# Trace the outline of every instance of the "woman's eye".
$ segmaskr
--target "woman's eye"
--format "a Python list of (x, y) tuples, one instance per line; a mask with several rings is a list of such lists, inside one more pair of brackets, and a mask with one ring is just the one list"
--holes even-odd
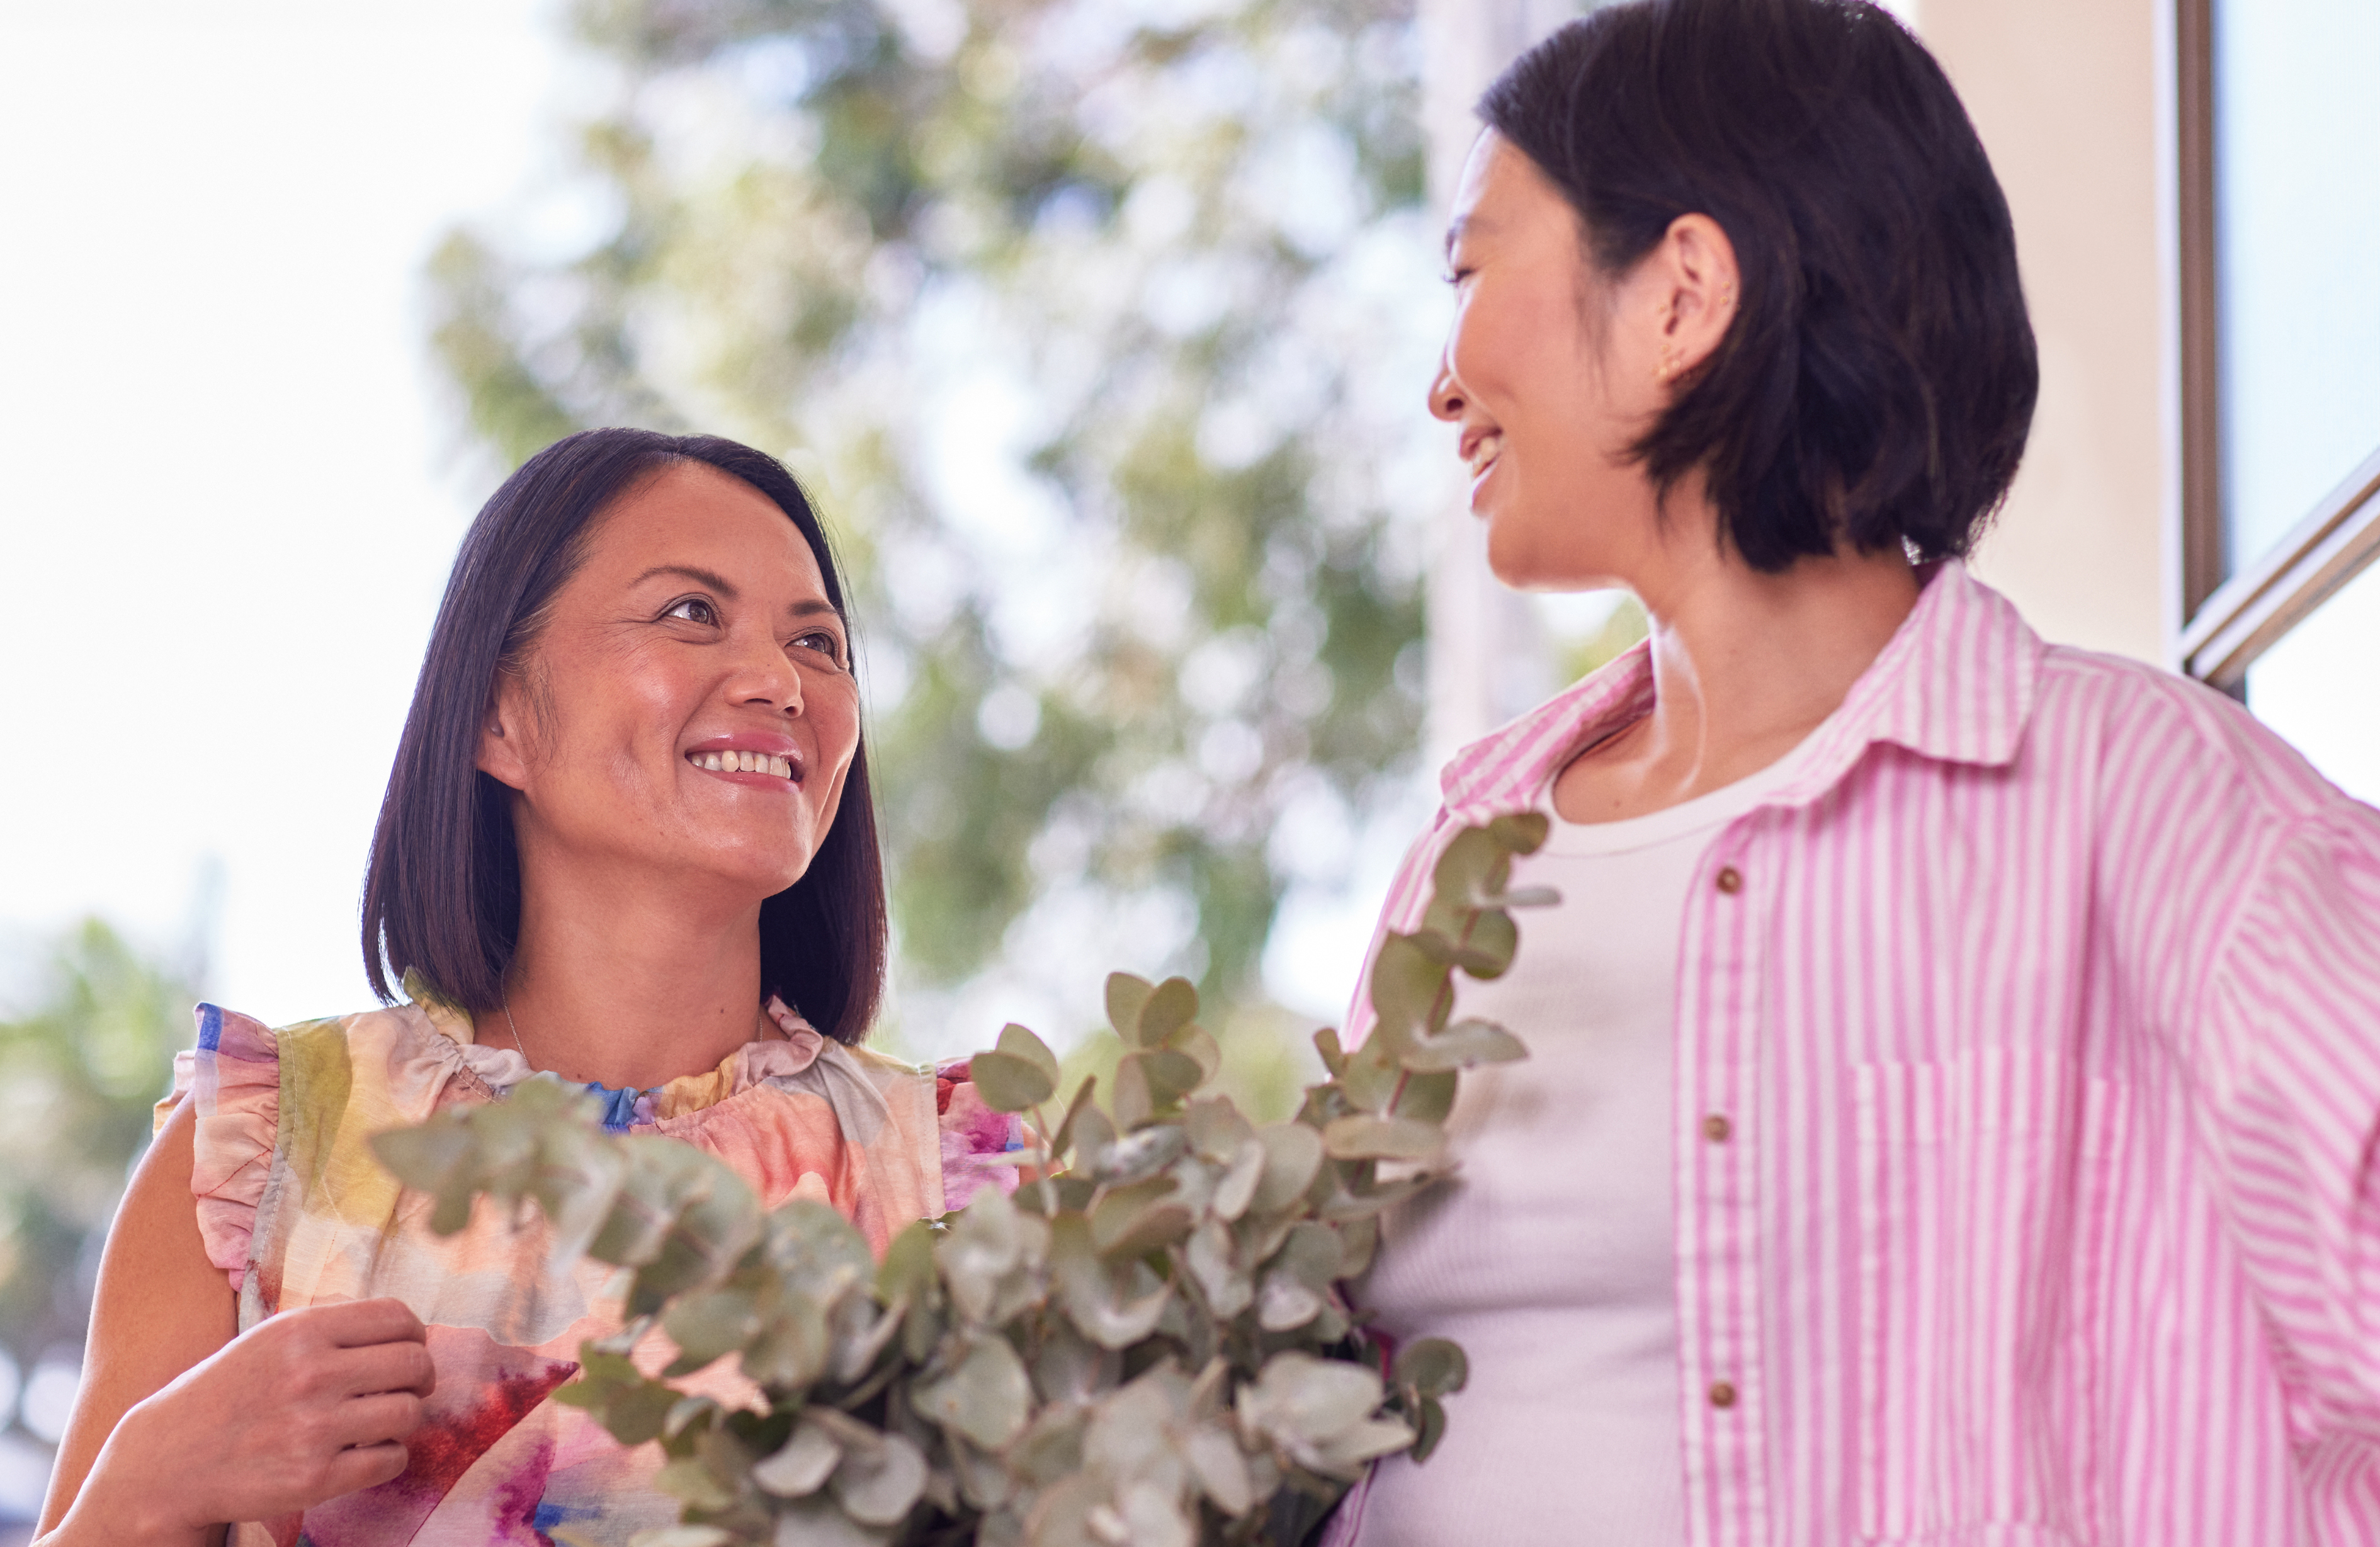
[(719, 621), (716, 609), (708, 600), (698, 597), (689, 597), (674, 603), (662, 615), (709, 626), (715, 626)]
[(827, 630), (815, 630), (797, 637), (793, 642), (798, 647), (809, 650), (824, 656), (839, 667), (844, 664), (843, 644), (840, 636)]

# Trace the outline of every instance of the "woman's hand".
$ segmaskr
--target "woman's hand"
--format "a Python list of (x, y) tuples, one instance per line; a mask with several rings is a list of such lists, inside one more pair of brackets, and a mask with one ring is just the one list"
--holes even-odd
[(405, 1438), (418, 1427), (432, 1377), (422, 1324), (400, 1301), (377, 1300), (307, 1308), (271, 1317), (238, 1336), (237, 1306), (224, 1271), (211, 1262), (195, 1218), (191, 1187), (195, 1113), (187, 1100), (173, 1113), (134, 1174), (102, 1259), (80, 1390), (57, 1456), (42, 1516), (43, 1547), (155, 1543), (191, 1547), (219, 1538), (222, 1523), (271, 1517), (389, 1480), (406, 1466)]
[(421, 1322), (398, 1299), (378, 1299), (295, 1309), (260, 1323), (124, 1413), (103, 1449), (75, 1506), (70, 1524), (114, 1522), (125, 1540), (171, 1541), (199, 1538), (218, 1523), (273, 1519), (395, 1478), (407, 1467), (405, 1439), (418, 1428), (435, 1379)]

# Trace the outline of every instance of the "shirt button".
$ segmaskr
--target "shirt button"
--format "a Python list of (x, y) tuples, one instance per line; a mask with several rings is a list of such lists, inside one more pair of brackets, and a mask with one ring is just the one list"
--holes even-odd
[(1719, 1114), (1711, 1114), (1703, 1120), (1702, 1127), (1705, 1138), (1712, 1143), (1725, 1143), (1730, 1139), (1732, 1130), (1731, 1123), (1726, 1115)]
[(1708, 1391), (1708, 1400), (1714, 1407), (1724, 1409), (1730, 1408), (1735, 1405), (1738, 1395), (1736, 1388), (1730, 1383), (1723, 1381), (1712, 1383)]
[(1720, 869), (1716, 878), (1716, 884), (1720, 892), (1733, 895), (1742, 889), (1742, 878), (1739, 871), (1730, 866)]

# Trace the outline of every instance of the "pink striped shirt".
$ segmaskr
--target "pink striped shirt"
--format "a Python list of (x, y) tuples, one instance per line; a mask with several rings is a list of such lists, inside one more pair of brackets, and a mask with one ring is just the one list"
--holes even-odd
[[(1817, 735), (1805, 773), (1725, 829), (1702, 860), (1680, 937), (1674, 1124), (1683, 1481), (1692, 1541), (1715, 1547), (1920, 1542), (1989, 1547), (2105, 1543), (2250, 1547), (2380, 1542), (2380, 813), (2349, 799), (2229, 700), (2142, 664), (2043, 644), (2005, 600), (1951, 563), (1935, 569), (1912, 615)], [(1439, 844), (1457, 826), (1529, 806), (1572, 750), (1647, 709), (1654, 679), (1642, 649), (1459, 754), (1443, 773), (1444, 809), (1391, 887), (1382, 928), (1415, 925)], [(1372, 1018), (1359, 992), (1351, 1041)]]

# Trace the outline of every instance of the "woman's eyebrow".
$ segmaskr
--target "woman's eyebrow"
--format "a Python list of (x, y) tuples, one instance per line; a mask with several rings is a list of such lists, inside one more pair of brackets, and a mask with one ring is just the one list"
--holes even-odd
[(795, 617), (804, 617), (819, 615), (833, 616), (840, 621), (843, 617), (842, 610), (831, 602), (820, 599), (801, 602), (793, 604), (787, 610), (789, 615)]
[(722, 577), (711, 571), (690, 566), (666, 564), (653, 566), (637, 576), (630, 583), (634, 587), (658, 576), (672, 575), (683, 577), (719, 592), (723, 599), (733, 601), (738, 596), (737, 589)]

